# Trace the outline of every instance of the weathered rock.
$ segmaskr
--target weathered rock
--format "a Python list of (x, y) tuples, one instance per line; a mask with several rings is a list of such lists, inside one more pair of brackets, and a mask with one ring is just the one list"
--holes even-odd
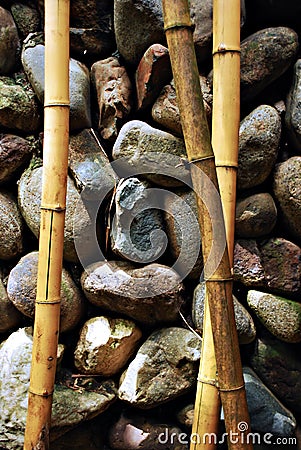
[(267, 293), (259, 292), (260, 291), (250, 290), (247, 296), (248, 305), (254, 312), (259, 319), (270, 332), (277, 338), (286, 342), (295, 343), (301, 341), (301, 305), (297, 302)]
[[(66, 212), (64, 238), (64, 258), (69, 261), (77, 262), (78, 258), (74, 242), (74, 228), (76, 222), (76, 232), (80, 234), (85, 235), (87, 252), (91, 245), (90, 237), (88, 233), (91, 229), (90, 219), (78, 192), (72, 180), (68, 177), (67, 189)], [(35, 236), (38, 237), (40, 229), (40, 210), (42, 190), (42, 176), (43, 168), (34, 166), (41, 163), (38, 161), (32, 161), (31, 165), (23, 174), (19, 182), (19, 186), (18, 199), (21, 212), (27, 224)]]
[[(17, 265), (11, 271), (8, 278), (7, 291), (9, 299), (20, 312), (26, 316), (33, 318), (34, 316), (36, 293), (38, 266), (38, 252), (34, 251), (21, 258)], [(84, 308), (84, 302), (81, 292), (75, 284), (70, 275), (64, 268), (62, 274), (60, 328), (61, 332), (69, 331), (75, 327), (83, 316)]]
[(281, 122), (280, 117), (276, 109), (268, 105), (261, 105), (254, 110), (246, 117), (242, 121), (240, 125), (239, 136), (238, 176), (237, 184), (239, 189), (245, 189), (254, 187), (264, 182), (271, 172), (276, 161), (281, 132)]
[(2, 76), (0, 78), (0, 125), (12, 130), (17, 130), (22, 132), (29, 133), (36, 131), (40, 124), (40, 116), (37, 102), (33, 90), (23, 74), (17, 74), (14, 78)]
[(178, 274), (168, 267), (160, 264), (151, 264), (141, 268), (137, 268), (133, 265), (124, 261), (99, 262), (89, 267), (83, 274), (81, 280), (82, 287), (86, 296), (90, 302), (106, 310), (125, 315), (139, 322), (153, 325), (164, 322), (174, 322), (178, 317), (178, 311), (183, 301), (182, 296), (183, 287)]
[(20, 313), (9, 299), (7, 293), (7, 292), (5, 287), (0, 277), (0, 318), (1, 316), (0, 325), (0, 333), (4, 333), (12, 330), (21, 324), (21, 319), (22, 317)]
[(272, 336), (268, 332), (257, 340), (252, 354), (250, 357), (250, 365), (263, 382), (276, 396), (279, 400), (295, 414), (300, 414), (301, 410), (301, 364), (299, 354), (299, 347), (281, 341)]
[[(185, 450), (189, 447), (181, 442), (183, 439), (183, 434), (181, 429), (174, 425), (159, 422), (153, 418), (146, 417), (136, 414), (126, 415), (122, 415), (114, 425), (109, 429), (108, 438), (110, 446), (112, 450), (133, 450), (137, 449), (146, 450), (162, 450), (167, 448), (171, 450)], [(187, 441), (188, 443), (188, 438), (186, 435)]]
[(269, 234), (273, 229), (277, 220), (277, 211), (275, 203), (272, 197), (269, 193), (259, 193), (243, 198), (237, 200), (236, 209), (235, 230), (238, 237), (243, 238), (258, 238)]
[(291, 144), (296, 151), (301, 152), (301, 129), (300, 125), (301, 113), (300, 103), (301, 97), (301, 80), (300, 76), (301, 72), (301, 59), (298, 59), (294, 66), (294, 77), (292, 83), (292, 85), (287, 97), (286, 108), (285, 120), (287, 128), (288, 134)]
[(241, 44), (241, 98), (243, 102), (248, 101), (252, 99), (266, 88), (270, 84), (278, 78), (290, 67), (297, 55), (298, 49), (298, 36), (294, 30), (286, 27), (276, 27), (272, 28), (267, 28), (260, 30), (244, 39)]
[(12, 16), (10, 12), (1, 6), (0, 9), (0, 75), (6, 75), (15, 71), (18, 65), (19, 59), (20, 47), (20, 43), (17, 28)]
[(244, 367), (243, 372), (246, 389), (247, 400), (251, 423), (252, 432), (270, 433), (273, 435), (287, 437), (292, 436), (296, 427), (296, 420), (293, 415), (272, 393), (261, 381), (252, 369), (248, 367)]
[[(256, 334), (256, 329), (253, 320), (251, 316), (244, 306), (239, 302), (235, 296), (233, 296), (233, 300), (235, 316), (236, 326), (239, 340), (240, 344), (248, 344), (255, 340)], [(203, 282), (198, 284), (194, 291), (193, 297), (192, 314), (192, 318), (195, 326), (198, 332), (202, 335), (203, 329), (204, 308), (205, 300), (205, 283)]]
[(111, 167), (107, 156), (96, 136), (93, 130), (84, 129), (78, 133), (70, 136), (69, 149), (69, 168), (78, 191), (80, 192), (84, 199), (101, 202), (113, 189), (116, 181), (116, 175)]
[(147, 50), (144, 54), (139, 64), (135, 75), (137, 99), (137, 108), (142, 110), (153, 104), (162, 89), (172, 78), (172, 73), (168, 49), (160, 44), (154, 44), (147, 49)]
[(166, 228), (169, 240), (169, 248), (172, 255), (176, 260), (174, 268), (182, 277), (186, 277), (194, 279), (198, 279), (201, 275), (203, 268), (203, 260), (201, 250), (201, 239), (198, 218), (198, 213), (195, 194), (192, 190), (189, 191), (179, 190), (172, 194), (166, 195), (164, 208)]
[(201, 342), (191, 331), (181, 328), (172, 327), (155, 331), (151, 335), (140, 348), (136, 356), (122, 376), (120, 381), (120, 385), (118, 395), (120, 399), (124, 400), (137, 407), (141, 408), (148, 409), (177, 397), (192, 389), (196, 381), (197, 371), (197, 362), (200, 357)]
[(75, 359), (75, 365), (80, 372), (85, 374), (100, 375), (107, 377), (114, 375), (120, 371), (125, 365), (134, 352), (142, 335), (140, 329), (130, 320), (100, 316), (88, 320), (84, 325), (81, 331), (79, 340), (76, 347), (74, 355)]
[(164, 232), (161, 211), (154, 208), (152, 190), (148, 184), (141, 182), (136, 178), (129, 178), (125, 180), (121, 180), (116, 189), (115, 202), (115, 214), (112, 222), (111, 231), (111, 240), (112, 250), (116, 253), (131, 261), (142, 263), (148, 263), (156, 260), (164, 251), (166, 247), (166, 237)]
[(114, 145), (112, 155), (115, 160), (121, 159), (121, 162), (126, 162), (133, 175), (144, 174), (146, 178), (160, 185), (171, 187), (175, 187), (181, 185), (185, 182), (189, 183), (190, 177), (189, 168), (185, 167), (186, 152), (183, 140), (168, 133), (152, 127), (146, 123), (138, 120), (133, 120), (126, 123), (122, 128)]
[(72, 4), (70, 6), (70, 18), (71, 26), (81, 28), (91, 28), (100, 29), (104, 22), (106, 23), (110, 23), (112, 19), (113, 5), (111, 0), (87, 0), (84, 2), (81, 0), (72, 0)]
[(196, 406), (192, 403), (189, 403), (189, 404), (185, 406), (178, 411), (176, 415), (178, 422), (179, 420), (180, 425), (182, 425), (186, 428), (192, 428), (194, 416), (194, 406)]
[(10, 180), (18, 169), (24, 165), (29, 159), (33, 151), (33, 148), (29, 141), (19, 136), (14, 135), (10, 134), (2, 134), (0, 137), (0, 184), (4, 183)]
[(23, 249), (23, 221), (15, 198), (9, 193), (1, 190), (0, 195), (0, 259), (9, 260), (20, 256)]
[(261, 256), (257, 245), (255, 240), (246, 240), (240, 239), (235, 242), (234, 251), (234, 277), (235, 281), (241, 281), (245, 286), (255, 288), (265, 288), (265, 275), (261, 260)]
[[(71, 57), (69, 69), (70, 109), (70, 129), (73, 130), (91, 127), (90, 104), (90, 77), (89, 72), (86, 66)], [(30, 34), (24, 42), (21, 58), (25, 72), (40, 102), (44, 104), (44, 91), (45, 87), (44, 82), (45, 46), (41, 42), (41, 37)]]
[[(182, 129), (179, 110), (177, 102), (174, 80), (162, 89), (161, 93), (154, 104), (152, 110), (152, 118), (158, 123), (177, 135), (182, 136)], [(210, 87), (206, 77), (200, 75), (200, 82), (203, 99), (203, 103), (208, 121), (211, 117), (212, 107), (212, 95)]]
[(274, 182), (273, 186), (274, 192), (281, 214), (281, 218), (292, 234), (297, 240), (301, 242), (301, 207), (300, 203), (301, 187), (301, 156), (294, 156), (284, 162), (277, 165), (274, 174)]
[(37, 9), (30, 4), (24, 4), (20, 2), (16, 1), (11, 6), (11, 12), (17, 27), (20, 37), (24, 40), (28, 34), (38, 32), (40, 28), (40, 21), (41, 21), (39, 13)]
[[(9, 337), (0, 347), (0, 446), (8, 450), (20, 450), (23, 446), (27, 408), (30, 370), (32, 355), (32, 338), (27, 329), (20, 329)], [(104, 411), (116, 398), (113, 382), (107, 381), (102, 383), (96, 392), (83, 389), (77, 391), (61, 385), (56, 385), (53, 400), (51, 439), (54, 439), (84, 421)]]
[(107, 58), (113, 53), (116, 48), (112, 27), (110, 23), (106, 24), (100, 24), (102, 29), (96, 28), (70, 28), (70, 52), (73, 57), (83, 62), (88, 66), (91, 61), (97, 60), (100, 58)]
[(132, 85), (125, 67), (120, 65), (118, 58), (112, 56), (106, 59), (93, 64), (91, 70), (91, 79), (96, 92), (99, 110), (99, 117), (98, 128), (103, 138), (105, 139), (116, 140), (118, 133), (118, 126), (130, 113), (132, 105)]

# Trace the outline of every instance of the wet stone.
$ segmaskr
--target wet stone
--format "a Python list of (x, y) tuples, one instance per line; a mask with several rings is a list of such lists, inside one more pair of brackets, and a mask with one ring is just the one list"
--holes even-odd
[(119, 129), (119, 124), (123, 122), (130, 113), (132, 106), (132, 85), (125, 67), (120, 64), (118, 58), (114, 57), (109, 58), (93, 63), (91, 70), (91, 78), (97, 98), (99, 113), (98, 129), (102, 137), (114, 141), (117, 137)]
[(174, 322), (178, 317), (179, 309), (183, 301), (182, 295), (183, 291), (183, 286), (177, 273), (170, 268), (160, 264), (151, 264), (138, 268), (132, 264), (125, 261), (109, 261), (96, 263), (87, 268), (83, 274), (81, 280), (83, 290), (88, 300), (92, 303), (102, 308), (107, 311), (115, 312), (126, 316), (143, 323), (151, 325), (167, 322)]
[(112, 221), (111, 232), (111, 240), (112, 250), (116, 253), (131, 261), (142, 263), (148, 263), (154, 261), (160, 257), (166, 248), (166, 238), (164, 230), (161, 211), (155, 208), (154, 200), (156, 200), (153, 195), (151, 186), (144, 182), (140, 182), (137, 178), (129, 178), (125, 180), (121, 180), (117, 186), (115, 198), (115, 214)]
[(7, 75), (15, 71), (19, 63), (20, 43), (17, 28), (13, 18), (10, 12), (2, 7), (0, 7), (0, 75)]
[(296, 343), (301, 341), (301, 304), (278, 296), (253, 290), (249, 290), (247, 297), (248, 305), (267, 329), (277, 338), (285, 342)]
[(265, 274), (263, 266), (262, 267), (261, 256), (256, 242), (257, 241), (253, 240), (240, 239), (235, 242), (234, 249), (234, 280), (243, 283), (245, 286), (255, 288), (261, 288), (265, 287)]
[(140, 348), (136, 356), (122, 376), (120, 381), (120, 385), (118, 395), (120, 399), (130, 403), (132, 405), (144, 409), (148, 409), (168, 401), (179, 396), (192, 389), (195, 385), (198, 368), (198, 361), (200, 357), (201, 341), (190, 331), (182, 328), (172, 327), (154, 331)]
[(301, 99), (301, 59), (298, 59), (294, 66), (294, 75), (291, 87), (287, 97), (286, 106), (285, 122), (287, 127), (288, 135), (292, 146), (299, 154), (301, 151), (301, 129), (300, 125), (301, 113), (300, 103)]
[(75, 365), (80, 373), (96, 375), (101, 375), (106, 377), (114, 375), (120, 371), (125, 365), (134, 352), (142, 335), (140, 329), (131, 320), (101, 316), (89, 319), (83, 326), (80, 334), (80, 338), (77, 344), (74, 355), (75, 359)]
[[(21, 258), (15, 267), (11, 271), (8, 278), (7, 291), (9, 299), (18, 310), (27, 317), (33, 318), (34, 316), (38, 268), (38, 252), (31, 252)], [(61, 300), (61, 311), (60, 328), (61, 332), (69, 331), (75, 327), (83, 316), (84, 310), (84, 302), (82, 294), (67, 271), (64, 268), (62, 273)]]
[(0, 259), (6, 260), (10, 260), (20, 256), (23, 250), (23, 220), (16, 201), (12, 194), (2, 190), (0, 193)]
[(11, 134), (0, 134), (0, 182), (1, 184), (11, 180), (17, 170), (25, 164), (29, 160), (31, 155), (33, 151), (33, 148), (29, 141), (19, 136)]
[(261, 184), (267, 179), (271, 172), (276, 161), (281, 132), (281, 122), (280, 117), (276, 109), (268, 105), (261, 105), (254, 110), (246, 117), (242, 121), (240, 125), (239, 136), (238, 177), (237, 181), (238, 189), (247, 189)]

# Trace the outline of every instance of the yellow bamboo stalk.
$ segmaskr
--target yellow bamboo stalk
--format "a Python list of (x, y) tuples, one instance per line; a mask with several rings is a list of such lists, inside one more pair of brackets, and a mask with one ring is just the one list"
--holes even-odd
[[(223, 210), (230, 265), (232, 270), (233, 264), (234, 232), (235, 228), (236, 182), (238, 159), (238, 144), (240, 113), (240, 0), (213, 0), (213, 103), (212, 126), (212, 144), (215, 156), (216, 169)], [(192, 433), (203, 436), (206, 431), (210, 435), (217, 435), (220, 414), (219, 399), (219, 391), (211, 385), (205, 384), (200, 380), (215, 380), (217, 371), (207, 294), (205, 300), (205, 308), (203, 332), (203, 350), (201, 358), (196, 398), (194, 420)], [(204, 442), (190, 444), (190, 450), (207, 450), (216, 448), (216, 442), (208, 439)]]
[(69, 120), (69, 0), (45, 0), (45, 79), (44, 124), (43, 176), (38, 273), (32, 360), (24, 450), (49, 449), (49, 433), (51, 417), (52, 400), (55, 376), (59, 328), (62, 262), (64, 233), (68, 160)]
[[(205, 205), (204, 199), (197, 195), (200, 229), (201, 229), (203, 258), (207, 263), (209, 255), (214, 263), (214, 271), (211, 264), (205, 266), (206, 289), (211, 318), (218, 373), (218, 381), (220, 396), (224, 410), (226, 430), (228, 434), (228, 449), (252, 449), (252, 444), (244, 431), (249, 428), (249, 418), (236, 328), (235, 324), (232, 291), (232, 277), (227, 246), (219, 258), (216, 253), (219, 243), (213, 239), (215, 223), (211, 223), (211, 217)], [(192, 34), (189, 10), (187, 0), (163, 0), (163, 10), (166, 34), (170, 55), (185, 142), (188, 158), (192, 162), (191, 173), (194, 189), (205, 197), (207, 187), (205, 180), (209, 178), (217, 190), (218, 186), (214, 160), (214, 156), (211, 144), (208, 126), (204, 110)], [(219, 222), (223, 224), (223, 214), (221, 202), (219, 197), (215, 198), (213, 208), (218, 214)], [(225, 229), (221, 226), (219, 240), (226, 240)], [(200, 168), (205, 176), (199, 176)], [(205, 385), (207, 380), (202, 380)]]

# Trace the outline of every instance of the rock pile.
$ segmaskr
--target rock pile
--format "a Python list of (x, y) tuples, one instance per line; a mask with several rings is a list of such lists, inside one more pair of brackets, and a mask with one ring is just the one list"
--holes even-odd
[[(62, 290), (61, 329), (51, 435), (51, 449), (90, 449), (125, 450), (188, 449), (201, 344), (204, 292), (202, 277), (201, 237), (198, 228), (195, 197), (193, 193), (163, 25), (161, 0), (73, 0), (71, 4), (70, 119), (69, 167)], [(301, 414), (301, 364), (299, 355), (301, 343), (301, 58), (299, 50), (301, 6), (293, 1), (244, 0), (241, 13), (241, 112), (234, 268), (234, 302), (252, 429), (259, 436), (258, 449), (270, 448), (265, 437), (297, 449)], [(25, 422), (31, 357), (35, 294), (36, 290), (42, 173), (44, 72), (43, 0), (0, 0), (0, 413), (0, 449), (22, 449)], [(212, 105), (212, 0), (190, 1), (194, 40), (206, 113), (210, 124)]]

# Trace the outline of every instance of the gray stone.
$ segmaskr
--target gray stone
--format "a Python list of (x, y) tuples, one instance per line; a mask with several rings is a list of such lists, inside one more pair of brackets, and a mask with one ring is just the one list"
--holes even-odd
[(201, 348), (201, 341), (191, 331), (181, 328), (173, 327), (154, 331), (140, 348), (136, 356), (122, 376), (118, 393), (120, 399), (128, 402), (132, 405), (144, 409), (148, 409), (168, 401), (179, 396), (192, 389), (195, 385)]
[[(89, 232), (91, 231), (91, 222), (88, 213), (72, 180), (68, 176), (67, 191), (64, 239), (64, 258), (69, 261), (77, 262), (78, 258), (74, 242), (74, 228), (76, 225), (76, 232), (85, 236), (87, 252), (91, 245)], [(40, 210), (42, 190), (42, 176), (43, 168), (38, 166), (42, 163), (38, 160), (33, 160), (28, 168), (23, 174), (19, 182), (18, 199), (21, 212), (28, 226), (36, 237), (39, 237), (40, 225)]]
[(247, 294), (248, 305), (267, 329), (277, 338), (285, 342), (296, 343), (301, 341), (301, 307), (300, 303), (267, 293), (251, 290)]
[[(127, 164), (129, 170), (133, 176), (144, 173), (146, 178), (155, 183), (163, 186), (174, 187), (181, 185), (185, 182), (189, 183), (190, 177), (189, 168), (185, 167), (186, 153), (183, 139), (177, 138), (171, 134), (152, 127), (146, 123), (138, 120), (133, 120), (126, 123), (122, 128), (114, 145), (112, 155), (115, 160), (121, 159), (121, 163)], [(123, 176), (126, 177), (126, 171)]]
[[(184, 435), (179, 427), (165, 423), (160, 422), (154, 418), (136, 414), (122, 414), (116, 423), (113, 424), (109, 430), (108, 439), (110, 446), (112, 450), (163, 450), (167, 448), (170, 450), (187, 450), (188, 446), (182, 443)], [(188, 434), (186, 437), (187, 445), (189, 441)]]
[[(70, 94), (70, 129), (73, 130), (91, 127), (90, 106), (90, 79), (89, 72), (86, 66), (72, 58), (70, 60), (69, 76), (70, 78), (69, 84)], [(45, 87), (44, 82), (45, 46), (40, 43), (40, 37), (30, 34), (24, 42), (21, 58), (24, 69), (29, 80), (40, 102), (44, 105), (44, 91)]]
[[(27, 408), (30, 370), (32, 355), (32, 338), (28, 329), (20, 329), (3, 342), (0, 347), (0, 446), (8, 450), (20, 450), (23, 446)], [(109, 381), (104, 381), (96, 392), (85, 390), (76, 390), (60, 385), (55, 386), (53, 401), (51, 439), (55, 439), (62, 434), (86, 420), (102, 412), (115, 400), (116, 396), (113, 383)]]
[(258, 238), (269, 234), (273, 229), (277, 220), (277, 211), (275, 203), (272, 197), (269, 193), (259, 193), (243, 198), (237, 200), (236, 208), (235, 231), (237, 236), (241, 238)]
[(134, 322), (126, 319), (105, 317), (104, 316), (90, 318), (83, 326), (80, 333), (80, 337), (75, 349), (74, 356), (75, 365), (80, 373), (96, 375), (101, 375), (107, 377), (115, 375), (123, 368), (136, 349), (142, 334), (140, 330)]
[(21, 73), (14, 76), (14, 78), (5, 76), (0, 76), (0, 125), (11, 130), (17, 130), (22, 132), (29, 133), (36, 131), (40, 125), (40, 116), (37, 99), (34, 93), (24, 74)]
[[(235, 296), (233, 296), (233, 300), (236, 326), (240, 345), (241, 344), (248, 344), (255, 340), (256, 334), (256, 329), (252, 317), (244, 306), (239, 302)], [(192, 318), (197, 331), (202, 335), (203, 329), (204, 310), (205, 296), (205, 283), (203, 282), (198, 284), (194, 291), (193, 297), (192, 314)]]
[(294, 345), (282, 342), (266, 332), (256, 341), (251, 355), (249, 360), (251, 366), (262, 381), (286, 407), (290, 409), (294, 414), (299, 415), (301, 411), (301, 365), (299, 353), (299, 347)]
[(92, 129), (84, 129), (78, 133), (70, 135), (69, 150), (69, 169), (78, 191), (81, 192), (82, 197), (87, 200), (98, 201), (100, 202), (112, 192), (116, 182), (116, 176), (110, 164), (109, 159)]
[(247, 400), (251, 423), (251, 428), (252, 432), (269, 433), (273, 435), (287, 437), (292, 436), (296, 427), (296, 420), (293, 415), (272, 393), (261, 381), (253, 370), (248, 367), (244, 367), (243, 372), (246, 390)]
[(6, 289), (1, 278), (0, 279), (0, 318), (1, 316), (0, 325), (0, 333), (5, 333), (12, 330), (17, 327), (21, 324), (22, 315), (20, 313), (9, 299), (7, 293)]
[[(35, 251), (23, 256), (17, 264), (11, 271), (8, 278), (7, 291), (9, 299), (20, 312), (26, 316), (33, 318), (34, 316), (36, 294), (38, 267), (38, 252)], [(61, 297), (61, 307), (60, 332), (68, 331), (74, 328), (83, 316), (84, 308), (84, 301), (80, 290), (78, 289), (70, 275), (64, 268), (62, 274)]]
[(95, 90), (98, 103), (99, 114), (98, 129), (102, 137), (114, 141), (117, 137), (120, 123), (122, 124), (129, 114), (132, 107), (132, 85), (130, 79), (124, 66), (120, 65), (118, 58), (112, 56), (106, 59), (93, 63), (91, 70), (91, 80)]
[(82, 287), (86, 296), (90, 302), (106, 310), (125, 315), (139, 322), (153, 325), (164, 322), (173, 322), (178, 318), (179, 310), (183, 300), (182, 296), (183, 286), (177, 273), (170, 268), (160, 264), (152, 264), (139, 268), (125, 261), (109, 261), (96, 263), (87, 268), (83, 274), (81, 280)]
[(5, 191), (1, 191), (0, 194), (0, 259), (10, 260), (19, 256), (23, 250), (23, 221), (16, 200), (13, 195)]
[(241, 44), (241, 98), (243, 102), (248, 101), (252, 99), (266, 88), (270, 84), (282, 75), (290, 66), (296, 58), (298, 50), (298, 35), (294, 30), (286, 27), (273, 27), (260, 30), (244, 39)]
[(12, 16), (10, 12), (1, 6), (0, 9), (0, 75), (6, 75), (15, 71), (17, 67), (19, 59), (20, 47), (20, 43), (17, 28)]
[(238, 189), (248, 189), (263, 183), (267, 178), (271, 172), (276, 161), (281, 132), (281, 122), (280, 117), (276, 109), (268, 105), (261, 105), (254, 110), (246, 117), (242, 121), (240, 125), (239, 136), (238, 176), (237, 183)]
[(112, 222), (111, 231), (111, 240), (112, 250), (116, 253), (131, 261), (142, 263), (149, 263), (154, 261), (160, 257), (166, 248), (166, 239), (163, 227), (162, 215), (160, 210), (154, 208), (152, 190), (148, 184), (141, 182), (136, 178), (130, 178), (120, 181), (117, 186), (115, 198), (115, 214)]
[(40, 16), (38, 10), (31, 5), (24, 4), (20, 2), (14, 2), (11, 6), (11, 12), (15, 22), (17, 26), (18, 32), (23, 40), (25, 39), (28, 34), (38, 32), (40, 27)]
[(33, 151), (33, 145), (30, 141), (19, 136), (14, 135), (10, 134), (0, 134), (0, 182), (1, 184), (11, 180), (17, 170), (21, 167), (29, 160), (31, 155)]
[(298, 59), (294, 66), (294, 75), (291, 87), (287, 97), (286, 108), (285, 121), (288, 133), (292, 147), (299, 153), (301, 152), (301, 129), (300, 125), (301, 113), (300, 103), (301, 97), (301, 59)]
[(273, 190), (281, 213), (281, 218), (292, 234), (301, 243), (301, 207), (300, 203), (301, 187), (301, 156), (293, 156), (284, 162), (277, 165), (274, 174)]
[[(182, 129), (179, 110), (177, 102), (174, 80), (172, 80), (170, 84), (166, 85), (162, 90), (152, 108), (152, 118), (159, 124), (177, 135), (182, 136)], [(208, 122), (211, 118), (212, 106), (212, 92), (206, 77), (200, 75), (200, 84), (203, 97), (203, 102)]]

